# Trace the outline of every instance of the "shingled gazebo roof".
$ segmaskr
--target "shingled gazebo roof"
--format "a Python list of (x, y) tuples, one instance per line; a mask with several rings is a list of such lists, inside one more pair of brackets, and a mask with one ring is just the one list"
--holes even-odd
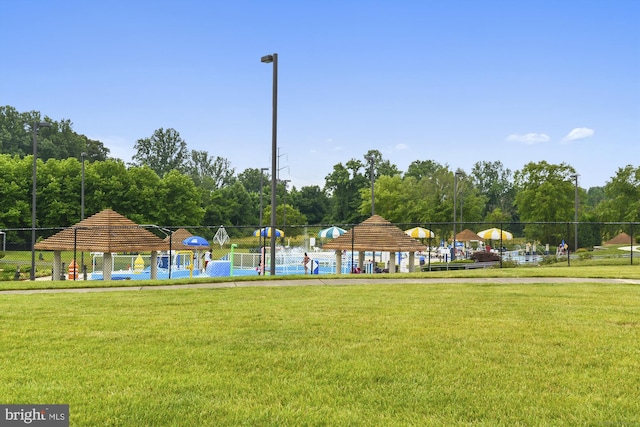
[[(183, 244), (183, 242), (185, 239), (195, 236), (190, 232), (184, 228), (180, 228), (171, 234), (173, 235), (164, 238), (164, 241), (168, 246), (170, 242), (172, 250), (193, 250), (195, 247)], [(199, 248), (208, 248), (211, 246), (202, 246)]]
[(37, 250), (72, 250), (108, 253), (127, 252), (139, 252), (159, 250), (169, 250), (168, 245), (159, 237), (118, 213), (110, 209), (106, 209), (90, 217), (85, 219), (73, 226), (65, 229), (38, 243), (33, 247)]
[(344, 234), (323, 245), (323, 249), (343, 250), (366, 251), (370, 250), (390, 252), (413, 252), (427, 250), (426, 246), (422, 244), (417, 240), (409, 236), (399, 228), (378, 215), (374, 215), (360, 224), (355, 226)]
[(459, 241), (463, 242), (474, 241), (480, 241), (484, 240), (474, 232), (469, 229), (466, 229), (456, 234), (456, 240)]
[(624, 232), (622, 232), (610, 240), (604, 243), (604, 245), (629, 244), (631, 244), (631, 236)]

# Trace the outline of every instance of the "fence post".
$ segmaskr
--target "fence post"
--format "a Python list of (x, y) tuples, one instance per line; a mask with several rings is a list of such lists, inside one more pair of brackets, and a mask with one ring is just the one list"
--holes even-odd
[(630, 259), (630, 264), (633, 265), (633, 261), (634, 243), (634, 223), (631, 223), (630, 226), (631, 244)]
[[(428, 251), (427, 249), (428, 257), (428, 270), (430, 273), (431, 269), (431, 260), (430, 262), (431, 256), (431, 233), (429, 233), (428, 244)], [(433, 224), (430, 223), (428, 228), (431, 232), (433, 229)]]
[(498, 251), (500, 262), (500, 268), (504, 267), (503, 266), (502, 257), (503, 259), (503, 250), (502, 252), (503, 244), (502, 238), (503, 230), (503, 225), (501, 221), (500, 226), (500, 246)]
[[(567, 250), (567, 255), (568, 265), (570, 268), (570, 253), (571, 253), (570, 249)], [(570, 223), (567, 223), (567, 236), (569, 236), (570, 232)], [(576, 250), (574, 247), (574, 251)]]

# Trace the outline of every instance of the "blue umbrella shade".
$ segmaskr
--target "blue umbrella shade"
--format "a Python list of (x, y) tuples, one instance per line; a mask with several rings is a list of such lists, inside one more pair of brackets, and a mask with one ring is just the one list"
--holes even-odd
[[(253, 234), (254, 236), (271, 237), (271, 227), (267, 227), (256, 230), (255, 230)], [(281, 230), (276, 228), (275, 237), (280, 237), (284, 236), (284, 232)]]
[(208, 247), (210, 246), (208, 241), (202, 237), (200, 236), (192, 236), (183, 240), (183, 244), (188, 246), (197, 247)]
[(343, 229), (335, 226), (333, 226), (326, 229), (321, 230), (318, 234), (318, 237), (323, 238), (334, 238), (338, 237), (346, 232), (347, 231)]

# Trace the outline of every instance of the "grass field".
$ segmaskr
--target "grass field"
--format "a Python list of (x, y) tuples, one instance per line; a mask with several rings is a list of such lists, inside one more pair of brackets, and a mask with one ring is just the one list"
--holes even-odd
[(0, 348), (0, 403), (69, 403), (72, 425), (86, 426), (319, 425), (333, 426), (568, 425), (640, 425), (640, 288), (636, 285), (557, 284), (519, 285), (389, 285), (378, 279), (372, 285), (307, 287), (259, 287), (201, 290), (18, 295), (0, 295)]
[(632, 265), (591, 265), (588, 261), (581, 264), (573, 263), (571, 267), (556, 264), (548, 266), (495, 269), (458, 270), (430, 272), (403, 273), (390, 275), (386, 274), (328, 275), (319, 275), (255, 276), (210, 277), (161, 280), (147, 280), (91, 281), (77, 280), (53, 281), (49, 280), (35, 281), (24, 280), (20, 281), (0, 281), (0, 291), (7, 290), (25, 290), (79, 288), (130, 287), (175, 285), (197, 283), (249, 282), (256, 281), (263, 282), (273, 280), (277, 281), (290, 279), (305, 280), (338, 278), (342, 280), (359, 279), (367, 279), (375, 283), (384, 282), (388, 277), (399, 278), (488, 278), (496, 277), (503, 278), (538, 277), (566, 277), (592, 279), (597, 278), (640, 279), (640, 263)]

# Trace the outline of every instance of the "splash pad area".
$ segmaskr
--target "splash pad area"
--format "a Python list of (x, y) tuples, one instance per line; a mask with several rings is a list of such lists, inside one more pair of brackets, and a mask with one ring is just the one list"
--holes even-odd
[[(231, 262), (223, 259), (209, 262), (206, 269), (201, 264), (201, 260), (195, 255), (194, 251), (184, 250), (182, 251), (172, 251), (171, 261), (168, 253), (160, 254), (157, 259), (157, 279), (172, 279), (194, 277), (215, 277), (230, 276)], [(138, 254), (114, 254), (112, 257), (111, 280), (151, 280), (151, 256)], [(92, 272), (87, 275), (89, 280), (103, 280), (103, 253), (92, 253)]]
[[(205, 270), (195, 251), (173, 251), (170, 263), (168, 253), (160, 253), (157, 258), (157, 279), (161, 280), (194, 277), (219, 277), (260, 275), (260, 254), (254, 253), (237, 253), (229, 252), (220, 258), (209, 262)], [(151, 280), (151, 256), (147, 254), (114, 254), (112, 257), (111, 280)], [(302, 262), (305, 251), (301, 248), (279, 248), (276, 252), (276, 275), (299, 275), (306, 274)], [(308, 252), (311, 259), (310, 270), (306, 273), (315, 274), (336, 274), (336, 268), (335, 251), (319, 252)], [(103, 253), (92, 253), (92, 259), (91, 272), (86, 275), (89, 280), (103, 280)], [(352, 258), (357, 265), (358, 253), (343, 252), (342, 257), (342, 263), (341, 274), (349, 274), (352, 270)], [(267, 256), (264, 271), (268, 275), (270, 271), (270, 260)], [(382, 253), (378, 252), (374, 256), (381, 261)], [(373, 253), (367, 253), (368, 259), (373, 257)]]

